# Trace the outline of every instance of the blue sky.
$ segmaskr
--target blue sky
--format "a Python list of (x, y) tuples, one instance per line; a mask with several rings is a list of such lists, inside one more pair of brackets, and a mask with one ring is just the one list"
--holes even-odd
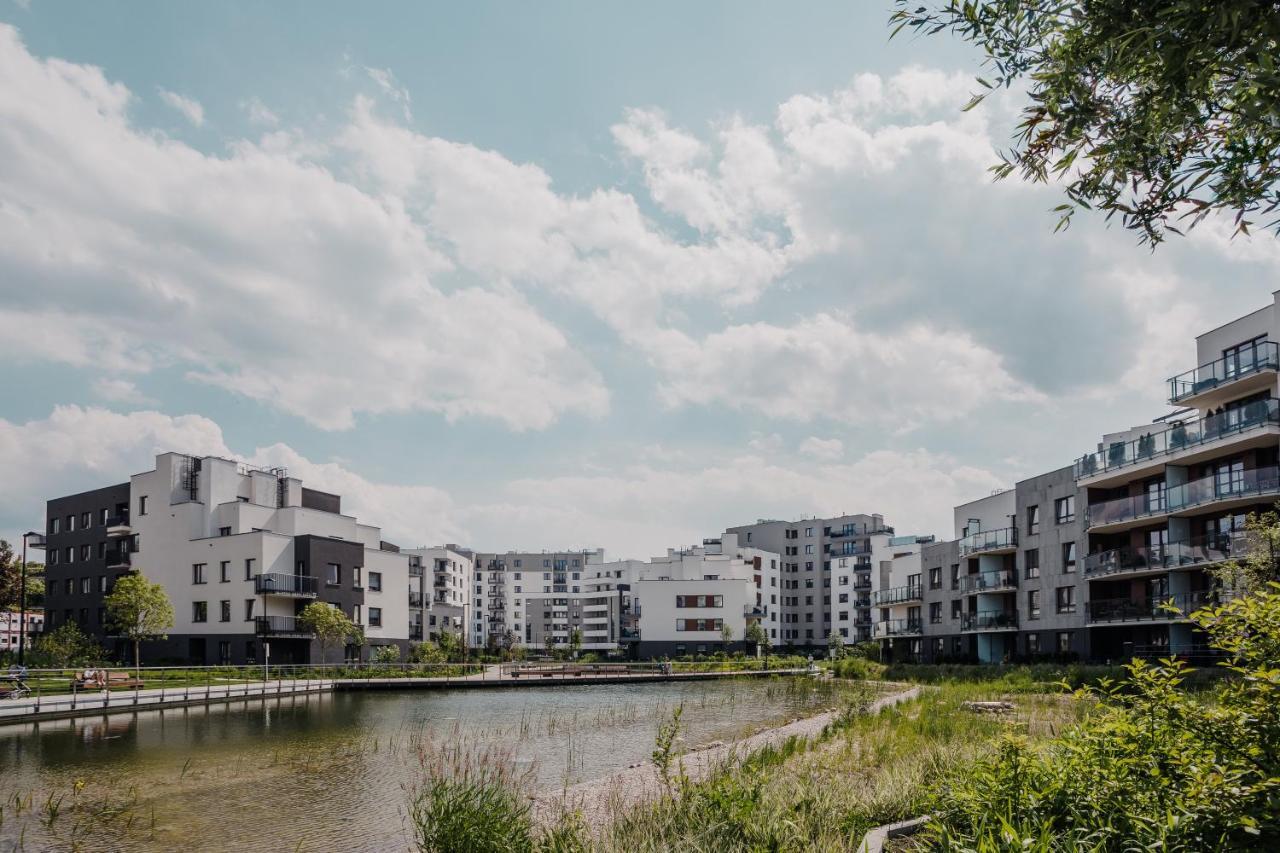
[(758, 517), (879, 510), (900, 528), (949, 535), (950, 505), (1070, 461), (1108, 432), (1164, 413), (1164, 378), (1194, 365), (1192, 335), (1268, 302), (1280, 261), (1274, 237), (1232, 241), (1218, 222), (1151, 254), (1128, 234), (1082, 216), (1067, 233), (1052, 235), (1055, 189), (989, 181), (984, 171), (1008, 137), (1017, 103), (1011, 95), (961, 115), (977, 67), (973, 51), (946, 38), (887, 40), (887, 10), (871, 3), (379, 4), (355, 12), (335, 4), (1, 3), (0, 92), (0, 284), (5, 393), (0, 408), (0, 533), (39, 523), (43, 498), (118, 480), (145, 467), (157, 448), (210, 452), (287, 466), (406, 544), (461, 541), (482, 549), (602, 546), (620, 556), (647, 556)]

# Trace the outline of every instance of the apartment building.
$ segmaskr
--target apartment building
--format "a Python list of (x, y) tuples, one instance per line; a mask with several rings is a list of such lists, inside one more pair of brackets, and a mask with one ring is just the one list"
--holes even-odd
[(409, 618), (408, 639), (412, 642), (430, 641), (438, 642), (442, 633), (456, 634), (468, 642), (472, 615), (471, 595), (474, 553), (453, 543), (441, 546), (404, 549), (403, 553), (408, 557), (408, 596)]
[(743, 545), (780, 555), (780, 624), (777, 637), (769, 636), (774, 645), (823, 646), (836, 623), (832, 617), (841, 610), (833, 607), (833, 591), (840, 576), (849, 579), (846, 604), (851, 617), (851, 638), (870, 637), (872, 618), (869, 595), (873, 588), (873, 536), (890, 537), (893, 531), (879, 514), (854, 514), (834, 517), (789, 521), (761, 519), (754, 524), (728, 528), (725, 535), (734, 534)]
[[(47, 501), (46, 629), (73, 621), (123, 659), (130, 654), (124, 643), (111, 635), (103, 602), (117, 578), (135, 571), (162, 585), (175, 609), (175, 624), (165, 639), (143, 644), (143, 655), (150, 664), (168, 661), (196, 664), (318, 662), (319, 644), (298, 622), (297, 615), (311, 600), (331, 603), (364, 629), (369, 646), (394, 644), (407, 649), (409, 621), (409, 557), (382, 539), (380, 530), (341, 512), (341, 497), (305, 487), (283, 469), (260, 469), (227, 459), (164, 452), (156, 457), (155, 469), (132, 476), (128, 482)], [(329, 649), (329, 660), (355, 657), (361, 649)]]
[(25, 643), (22, 643), (22, 614), (18, 611), (0, 610), (0, 652), (17, 652), (21, 644), (29, 650), (34, 639), (41, 633), (44, 623), (44, 612), (42, 608), (28, 608), (25, 615)]
[[(548, 640), (559, 647), (567, 644), (574, 629), (582, 633), (582, 650), (607, 651), (617, 648), (618, 593), (605, 594), (589, 589), (584, 580), (588, 566), (604, 562), (604, 551), (597, 549), (586, 549), (581, 551), (476, 553), (473, 560), (471, 644), (475, 646), (506, 646), (514, 642), (527, 647), (546, 647)], [(611, 614), (607, 623), (600, 617), (602, 607)]]

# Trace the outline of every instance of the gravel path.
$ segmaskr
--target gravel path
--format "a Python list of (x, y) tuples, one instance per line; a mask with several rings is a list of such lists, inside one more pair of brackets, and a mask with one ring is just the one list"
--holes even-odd
[[(641, 804), (658, 799), (665, 791), (656, 767), (649, 761), (602, 778), (579, 783), (552, 794), (537, 797), (534, 802), (535, 818), (544, 824), (554, 823), (565, 811), (579, 811), (588, 827), (601, 828), (619, 815)], [(781, 744), (792, 736), (815, 738), (838, 714), (834, 711), (828, 711), (763, 731), (734, 743), (715, 742), (683, 754), (677, 761), (689, 779), (700, 781), (731, 760), (745, 756), (765, 746)], [(866, 712), (873, 715), (884, 708), (916, 698), (920, 692), (920, 687), (912, 687), (874, 700)], [(678, 774), (678, 769), (673, 768), (673, 776)]]

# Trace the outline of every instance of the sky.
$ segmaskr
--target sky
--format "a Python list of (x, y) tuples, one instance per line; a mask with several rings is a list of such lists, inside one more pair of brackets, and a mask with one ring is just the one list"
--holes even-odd
[(1194, 335), (1269, 303), (1280, 271), (1280, 242), (1267, 234), (1237, 239), (1217, 220), (1154, 251), (1088, 213), (1055, 235), (1059, 188), (991, 180), (987, 169), (1009, 143), (1020, 100), (1005, 92), (964, 113), (979, 67), (975, 50), (946, 36), (888, 39), (887, 3), (534, 3), (76, 3), (0, 0), (0, 537), (42, 526), (45, 499), (123, 481), (169, 449), (283, 466), (404, 546), (457, 542), (485, 551), (603, 547), (611, 556), (644, 558), (754, 520), (877, 511), (900, 531), (951, 537), (951, 507), (1071, 462), (1109, 433), (1165, 414), (1167, 377), (1195, 366)]

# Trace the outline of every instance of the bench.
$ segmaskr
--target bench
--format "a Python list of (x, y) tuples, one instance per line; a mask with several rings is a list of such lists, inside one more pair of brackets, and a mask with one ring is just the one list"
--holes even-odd
[(85, 672), (78, 673), (71, 683), (72, 689), (103, 689), (140, 688), (145, 685), (142, 681), (134, 678), (127, 672), (104, 672), (99, 670), (90, 675)]

